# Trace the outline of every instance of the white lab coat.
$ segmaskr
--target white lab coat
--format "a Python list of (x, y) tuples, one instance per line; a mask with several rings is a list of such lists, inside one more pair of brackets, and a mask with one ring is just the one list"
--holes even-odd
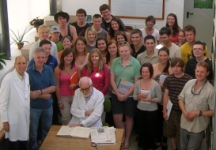
[[(93, 87), (93, 92), (89, 100), (86, 102), (84, 95), (81, 93), (80, 88), (75, 91), (75, 92), (73, 101), (71, 107), (71, 114), (73, 115), (71, 121), (70, 120), (69, 124), (78, 124), (82, 123), (83, 126), (88, 127), (101, 127), (102, 125), (101, 116), (103, 112), (104, 108), (103, 109), (104, 97), (103, 93), (94, 88)], [(85, 116), (85, 111), (87, 110), (93, 110), (93, 111), (90, 116)]]
[(25, 141), (29, 139), (29, 133), (30, 113), (30, 92), (29, 79), (29, 75), (25, 72), (24, 78), (23, 82), (22, 80), (18, 75), (17, 71), (14, 68), (14, 70), (6, 75), (3, 80), (1, 84), (0, 91), (0, 115), (2, 122), (9, 122), (10, 128), (9, 132), (5, 132), (5, 138), (9, 138), (11, 142), (12, 141), (16, 141), (20, 140), (21, 141)]

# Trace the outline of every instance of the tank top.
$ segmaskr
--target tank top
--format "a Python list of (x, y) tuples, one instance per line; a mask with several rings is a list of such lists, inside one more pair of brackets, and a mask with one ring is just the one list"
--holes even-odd
[[(59, 88), (61, 97), (62, 96), (69, 96), (73, 95), (69, 86), (70, 86), (70, 79), (72, 75), (73, 74), (66, 75), (62, 73), (62, 70), (60, 70), (59, 81), (60, 83)], [(77, 71), (77, 67), (75, 65), (75, 71)]]
[[(72, 41), (73, 39), (73, 38), (70, 31), (70, 25), (68, 25), (68, 31), (67, 36), (71, 37)], [(60, 33), (59, 40), (60, 38), (60, 42), (61, 41), (63, 37)]]

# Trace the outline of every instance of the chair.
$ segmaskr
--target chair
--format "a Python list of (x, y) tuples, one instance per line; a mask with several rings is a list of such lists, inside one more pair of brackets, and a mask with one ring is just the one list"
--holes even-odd
[(109, 98), (105, 97), (104, 98), (104, 111), (102, 115), (102, 118), (103, 126), (108, 126), (110, 125), (106, 122), (105, 121), (106, 113), (111, 111), (111, 103)]

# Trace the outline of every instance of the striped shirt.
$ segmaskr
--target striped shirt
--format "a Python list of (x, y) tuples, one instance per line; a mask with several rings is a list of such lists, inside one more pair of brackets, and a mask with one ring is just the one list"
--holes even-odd
[(169, 97), (172, 103), (173, 103), (173, 107), (172, 109), (179, 111), (180, 111), (180, 108), (178, 102), (178, 96), (182, 90), (184, 86), (187, 82), (188, 81), (193, 78), (189, 75), (184, 73), (184, 75), (180, 78), (176, 78), (174, 75), (174, 74), (168, 76), (165, 80), (164, 85), (163, 83), (164, 88), (169, 90)]

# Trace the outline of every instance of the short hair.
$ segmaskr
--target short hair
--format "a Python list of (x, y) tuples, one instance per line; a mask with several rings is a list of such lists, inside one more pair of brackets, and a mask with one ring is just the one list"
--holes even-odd
[(208, 63), (204, 62), (198, 62), (196, 65), (196, 67), (201, 66), (206, 69), (207, 72), (211, 71), (210, 70)]
[(147, 17), (145, 21), (146, 26), (147, 24), (147, 22), (152, 21), (153, 21), (154, 25), (156, 22), (154, 16), (151, 15)]
[(184, 34), (185, 32), (186, 31), (192, 31), (196, 36), (196, 30), (194, 26), (190, 25), (186, 25), (183, 30), (184, 30)]
[(89, 87), (91, 84), (92, 86), (92, 82), (91, 78), (87, 77), (88, 76), (85, 76), (81, 77), (78, 84), (79, 84), (80, 87), (80, 83), (84, 81), (84, 80), (88, 80)]
[(45, 39), (41, 41), (40, 40), (39, 47), (41, 47), (46, 44), (50, 44), (52, 47), (52, 43), (49, 41)]
[(126, 42), (118, 43), (118, 51), (119, 51), (121, 47), (126, 46), (128, 47), (131, 53), (132, 53), (132, 51), (131, 47), (129, 43), (125, 41)]
[(159, 32), (160, 35), (167, 34), (168, 36), (171, 35), (171, 29), (167, 27), (162, 27)]
[(44, 25), (40, 25), (38, 29), (38, 34), (41, 33), (41, 30), (47, 30), (50, 34), (50, 28), (48, 26)]
[(139, 29), (133, 29), (131, 32), (131, 36), (134, 34), (139, 34), (142, 38), (142, 31)]
[(106, 4), (102, 4), (99, 8), (100, 13), (103, 13), (101, 12), (107, 9), (110, 11), (110, 6)]
[(20, 56), (16, 56), (14, 64), (15, 63), (16, 63), (18, 58), (22, 58), (20, 57), (24, 58), (26, 63), (27, 63), (27, 59), (22, 55), (18, 55)]
[(140, 69), (140, 74), (142, 77), (142, 69), (145, 67), (147, 67), (150, 73), (150, 77), (148, 78), (152, 78), (154, 73), (153, 67), (151, 63), (147, 62), (143, 64)]
[(179, 65), (183, 70), (185, 63), (184, 65), (184, 61), (180, 58), (173, 58), (171, 62), (171, 67), (175, 67), (178, 63), (178, 67)]
[(67, 35), (65, 36), (63, 36), (61, 40), (62, 44), (64, 40), (67, 39), (70, 41), (72, 41), (71, 37)]
[(117, 36), (120, 35), (124, 37), (125, 41), (127, 41), (127, 36), (126, 38), (125, 32), (121, 31), (117, 31), (115, 35), (115, 39), (117, 42)]
[(73, 60), (72, 60), (70, 68), (73, 68), (75, 65), (75, 58), (71, 48), (65, 48), (67, 49), (63, 50), (63, 52), (60, 58), (59, 68), (62, 70), (66, 69), (64, 67), (64, 57), (71, 53), (73, 54)]
[(151, 35), (147, 35), (144, 39), (144, 43), (148, 40), (152, 39), (155, 43), (156, 42), (155, 37)]
[(99, 14), (95, 14), (94, 13), (93, 18), (101, 18), (101, 15)]
[(34, 52), (34, 56), (38, 53), (42, 52), (42, 53), (46, 54), (45, 50), (43, 49), (45, 48), (39, 47), (37, 48), (36, 48)]
[(200, 41), (196, 41), (193, 45), (193, 46), (196, 45), (202, 45), (204, 51), (205, 49), (206, 44)]
[(81, 8), (76, 11), (76, 15), (79, 14), (84, 14), (84, 16), (87, 16), (87, 14), (85, 10)]

